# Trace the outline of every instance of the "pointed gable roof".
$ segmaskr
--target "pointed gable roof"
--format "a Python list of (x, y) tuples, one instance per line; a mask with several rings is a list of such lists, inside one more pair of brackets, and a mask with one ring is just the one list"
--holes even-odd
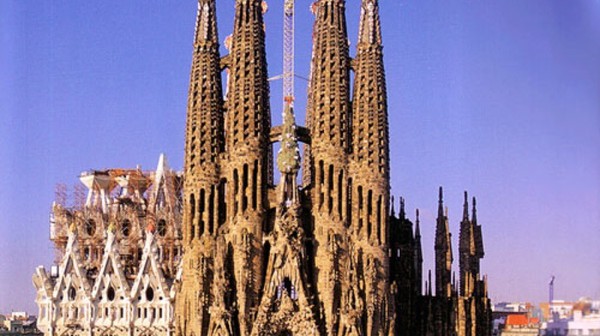
[[(144, 286), (144, 278), (146, 274), (151, 279), (151, 283), (157, 284), (157, 288), (153, 288), (164, 297), (169, 297), (170, 293), (170, 289), (166, 281), (161, 268), (160, 269), (159, 260), (158, 247), (154, 238), (154, 233), (147, 229), (146, 234), (146, 238), (143, 251), (142, 259), (138, 269), (138, 273), (131, 290), (131, 298), (134, 299), (138, 296), (140, 291)], [(153, 278), (156, 281), (152, 281)]]
[(74, 277), (79, 280), (83, 288), (83, 292), (90, 293), (90, 285), (87, 279), (86, 274), (81, 265), (77, 240), (77, 232), (71, 231), (68, 236), (67, 248), (59, 269), (59, 278), (54, 287), (53, 293), (52, 297), (57, 297), (61, 288), (72, 282), (68, 279)]
[(160, 154), (159, 161), (154, 175), (153, 190), (149, 202), (149, 209), (155, 209), (158, 205), (159, 207), (163, 201), (164, 205), (173, 209), (175, 205), (176, 193), (175, 187), (173, 181), (172, 182), (173, 175), (167, 161), (165, 154)]
[(35, 271), (34, 275), (32, 276), (32, 280), (38, 294), (46, 298), (52, 298), (53, 287), (51, 279), (48, 276), (43, 266), (38, 266)]
[(110, 275), (115, 275), (117, 281), (114, 285), (119, 286), (126, 294), (130, 288), (120, 264), (119, 245), (115, 238), (115, 234), (110, 227), (107, 232), (107, 239), (99, 273), (96, 279), (96, 282), (92, 291), (92, 298), (97, 298), (103, 288), (102, 283), (105, 276)]

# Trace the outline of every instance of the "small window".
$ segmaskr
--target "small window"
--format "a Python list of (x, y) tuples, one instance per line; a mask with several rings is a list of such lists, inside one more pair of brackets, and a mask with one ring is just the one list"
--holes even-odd
[(76, 299), (76, 292), (75, 288), (71, 286), (68, 290), (68, 298), (71, 302), (72, 301)]
[(112, 286), (107, 289), (107, 299), (110, 301), (114, 301), (115, 297), (115, 291), (113, 287)]
[(154, 297), (154, 292), (152, 287), (148, 286), (145, 292), (146, 300), (149, 301), (153, 301)]

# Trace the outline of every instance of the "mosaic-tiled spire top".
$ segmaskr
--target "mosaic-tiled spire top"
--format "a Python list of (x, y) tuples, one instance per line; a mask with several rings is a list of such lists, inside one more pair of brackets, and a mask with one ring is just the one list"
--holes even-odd
[(377, 0), (363, 0), (361, 7), (361, 16), (359, 30), (359, 44), (376, 45), (381, 45), (382, 41), (381, 36), (381, 27), (379, 13), (379, 6)]
[(218, 45), (218, 39), (216, 15), (216, 0), (198, 0), (198, 11), (195, 32), (195, 38), (194, 40), (196, 45), (205, 45), (209, 44), (214, 45)]

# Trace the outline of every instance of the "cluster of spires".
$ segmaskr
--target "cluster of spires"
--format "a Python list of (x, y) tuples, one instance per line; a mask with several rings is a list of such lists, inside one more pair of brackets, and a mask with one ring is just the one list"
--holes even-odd
[[(460, 290), (457, 285), (456, 274), (451, 269), (453, 259), (451, 239), (452, 235), (449, 229), (448, 220), (448, 208), (444, 206), (443, 193), (443, 188), (439, 186), (438, 213), (435, 236), (436, 244), (436, 263), (435, 267), (436, 277), (436, 290), (434, 294), (433, 287), (432, 270), (428, 270), (428, 277), (425, 281), (425, 296), (433, 296), (448, 297), (459, 294), (463, 296), (473, 295), (474, 289), (473, 278), (479, 277), (479, 270), (478, 263), (473, 263), (472, 258), (482, 259), (484, 255), (481, 228), (477, 222), (476, 198), (472, 197), (472, 205), (471, 216), (469, 212), (468, 192), (464, 191), (463, 215), (461, 223), (459, 249), (461, 259), (460, 272)], [(418, 207), (415, 211), (415, 222), (414, 237), (417, 262), (422, 263), (421, 231), (420, 226), (420, 215)], [(399, 197), (399, 213), (398, 218), (402, 220), (406, 219), (405, 198)], [(395, 218), (395, 197), (391, 196), (391, 216)], [(472, 270), (473, 264), (477, 264), (476, 269)], [(464, 274), (474, 271), (477, 274)], [(483, 282), (487, 282), (484, 275)], [(449, 282), (450, 273), (452, 277)]]

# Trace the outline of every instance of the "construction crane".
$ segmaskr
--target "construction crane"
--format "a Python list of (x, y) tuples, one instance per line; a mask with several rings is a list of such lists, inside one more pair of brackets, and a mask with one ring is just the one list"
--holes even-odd
[(283, 24), (284, 28), (283, 43), (283, 98), (285, 103), (291, 105), (294, 100), (294, 34), (295, 27), (294, 10), (295, 5), (293, 0), (285, 0), (284, 5), (284, 19)]
[(294, 78), (297, 77), (308, 81), (308, 79), (304, 77), (296, 75), (294, 65), (294, 50), (295, 22), (294, 15), (295, 9), (295, 4), (294, 0), (284, 0), (284, 16), (283, 25), (284, 29), (283, 40), (283, 73), (279, 75), (269, 78), (269, 81), (273, 81), (281, 79), (283, 80), (283, 93), (284, 107), (290, 104), (292, 104), (295, 98), (294, 93)]

